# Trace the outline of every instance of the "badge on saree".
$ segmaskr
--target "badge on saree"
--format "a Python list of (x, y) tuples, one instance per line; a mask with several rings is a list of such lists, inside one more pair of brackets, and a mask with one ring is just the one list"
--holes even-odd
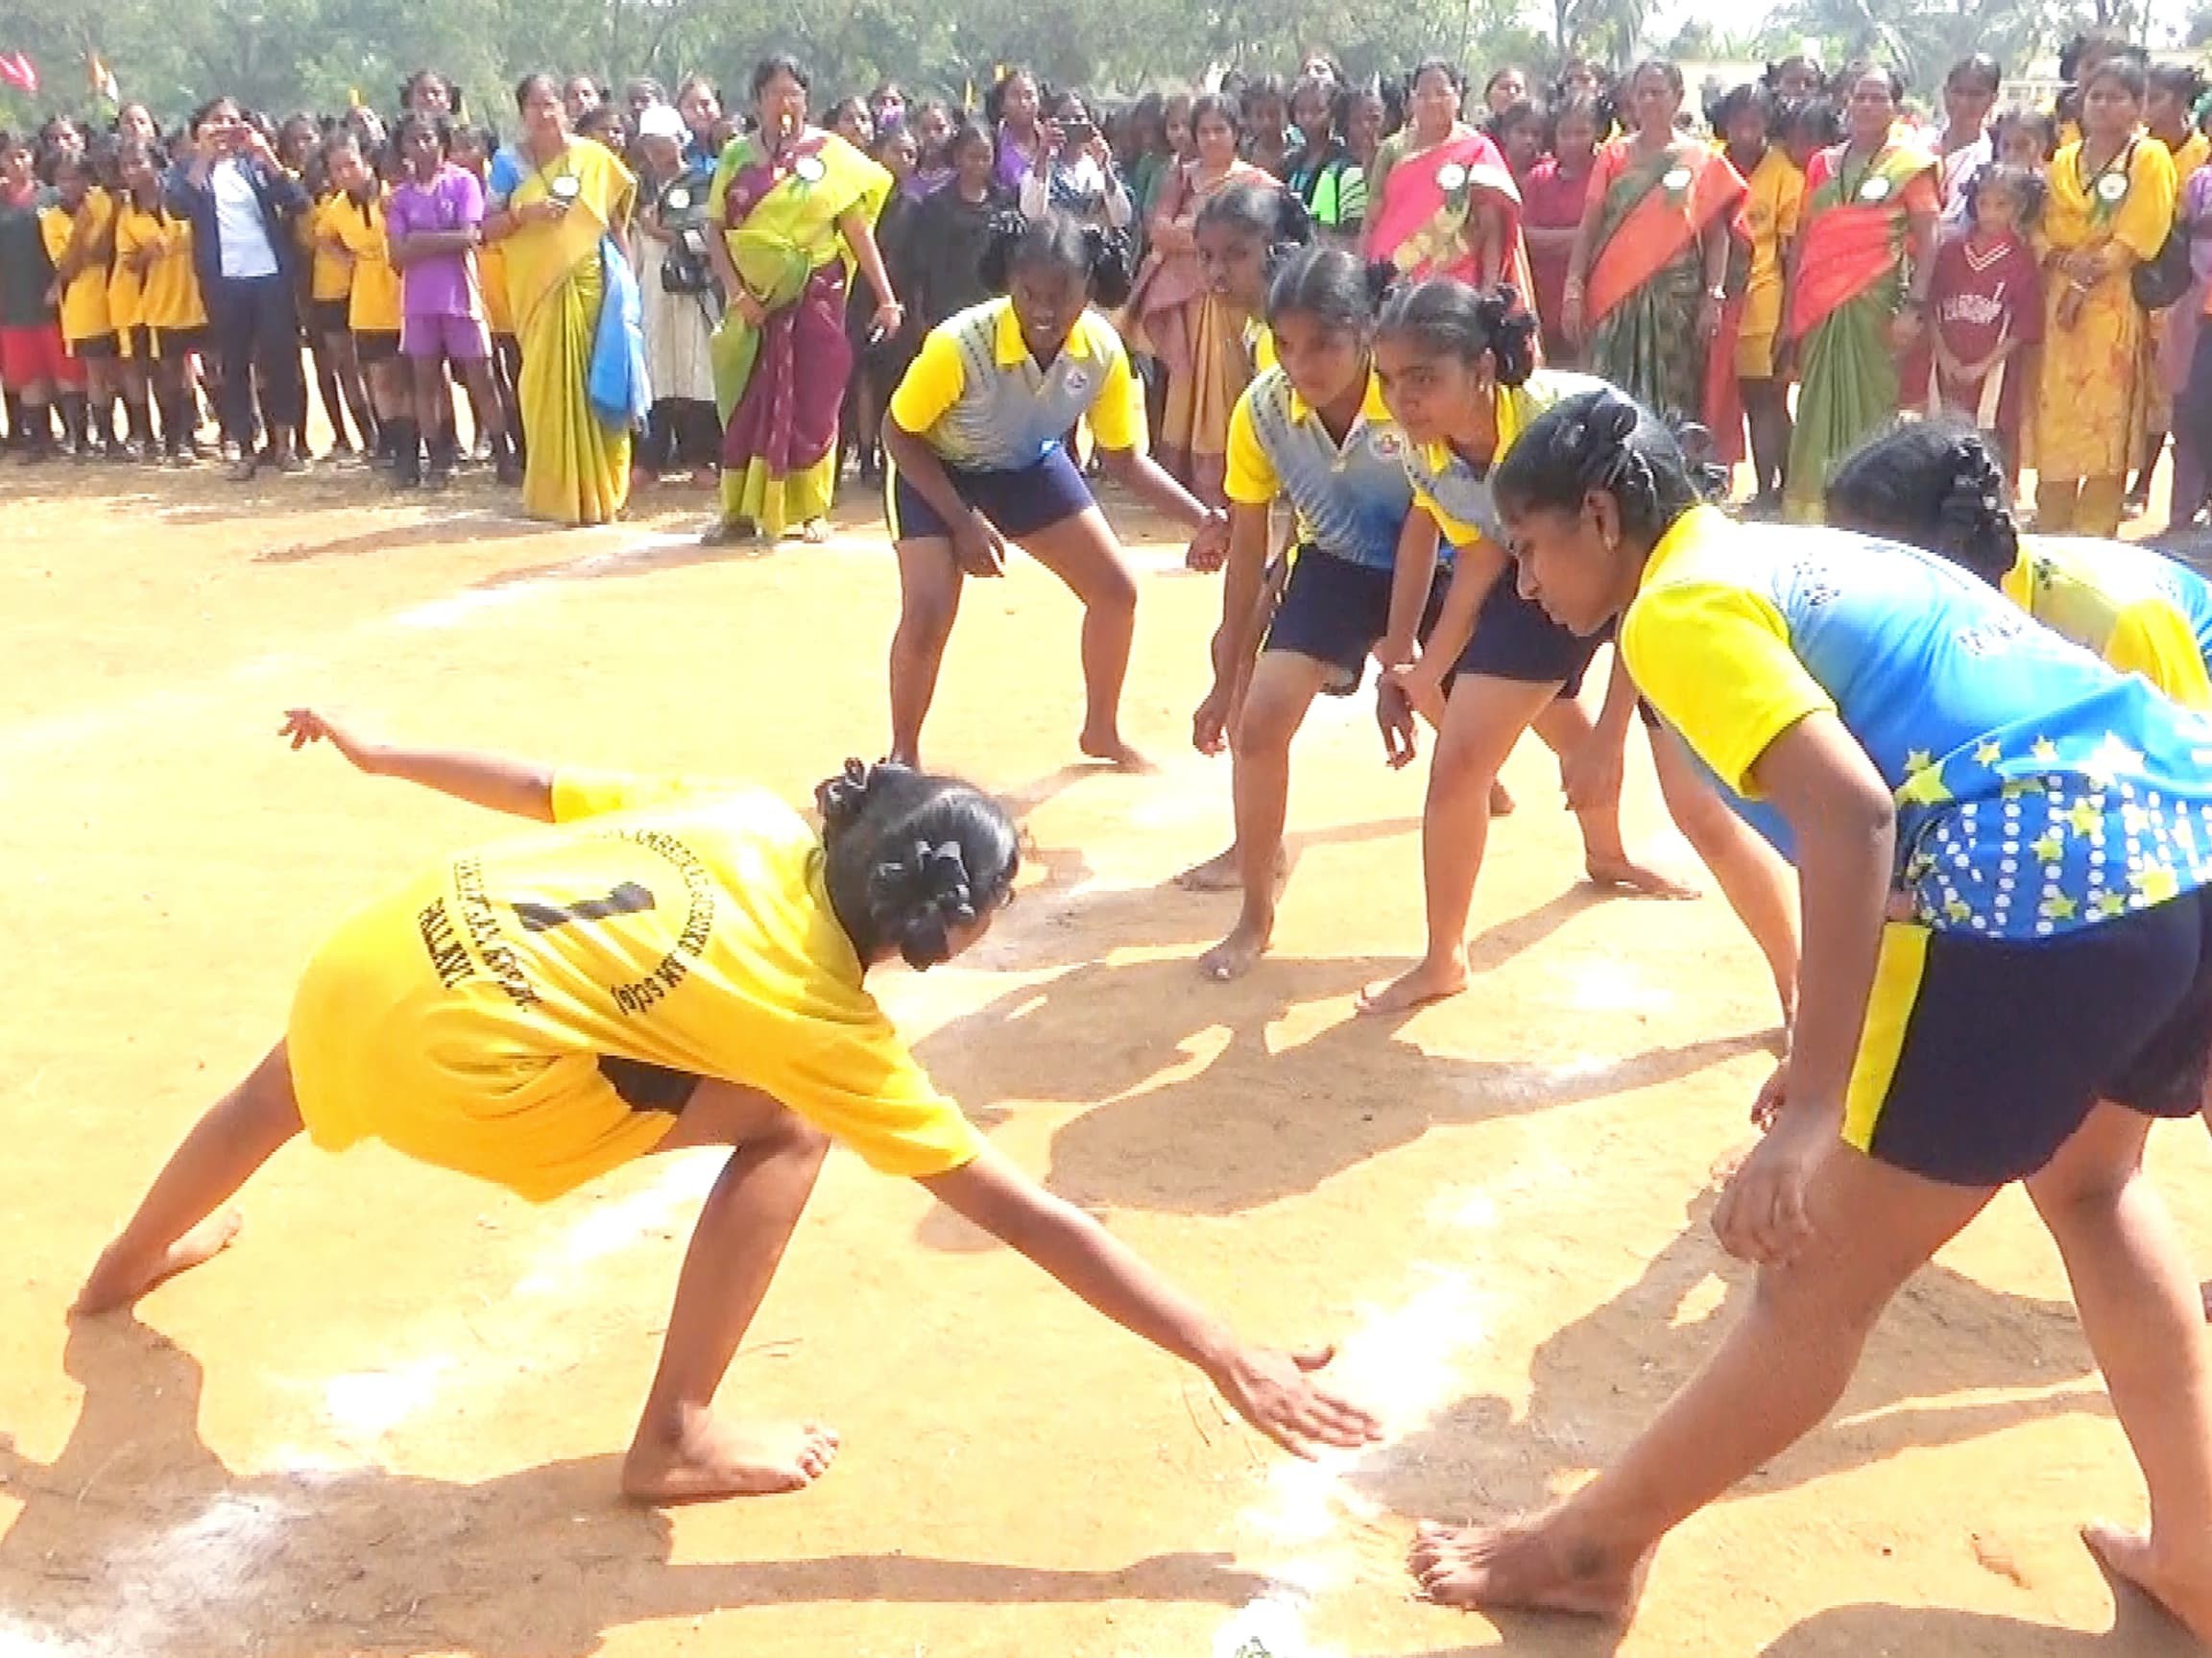
[(1679, 194), (1687, 189), (1691, 181), (1691, 170), (1686, 166), (1677, 166), (1663, 176), (1661, 182), (1670, 193)]
[(564, 204), (572, 204), (581, 194), (581, 181), (572, 175), (564, 174), (551, 180), (548, 186), (549, 193)]
[(826, 167), (818, 156), (809, 155), (799, 157), (792, 163), (792, 173), (801, 180), (809, 184), (821, 181), (826, 175)]
[(1447, 194), (1455, 193), (1467, 184), (1469, 178), (1468, 168), (1456, 163), (1450, 163), (1438, 170), (1435, 180), (1439, 188)]
[(2095, 190), (2098, 198), (2108, 206), (2116, 206), (2125, 199), (2129, 187), (2129, 181), (2126, 174), (2108, 173), (2099, 180)]
[(1864, 180), (1857, 193), (1861, 201), (1868, 203), (1880, 203), (1887, 198), (1891, 190), (1890, 180), (1882, 176), (1875, 176)]
[(664, 198), (664, 204), (669, 210), (681, 212), (688, 209), (691, 204), (691, 195), (688, 189), (682, 186), (678, 186), (669, 190)]

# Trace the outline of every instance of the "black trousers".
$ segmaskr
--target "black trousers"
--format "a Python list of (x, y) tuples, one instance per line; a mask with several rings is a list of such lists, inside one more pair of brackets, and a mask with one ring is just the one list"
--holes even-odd
[(302, 392), (300, 331), (293, 286), (283, 276), (241, 279), (216, 278), (205, 298), (213, 342), (222, 372), (219, 414), (225, 437), (245, 448), (252, 445), (253, 401), (257, 386), (263, 427), (292, 426), (298, 418)]

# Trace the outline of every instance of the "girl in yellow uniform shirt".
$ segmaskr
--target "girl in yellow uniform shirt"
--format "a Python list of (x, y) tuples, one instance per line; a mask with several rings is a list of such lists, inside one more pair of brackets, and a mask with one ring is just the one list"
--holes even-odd
[(2020, 536), (2009, 509), (2003, 469), (1977, 432), (1937, 422), (1913, 422), (1873, 439), (1840, 463), (1826, 488), (1828, 521), (1862, 532), (1893, 538), (1938, 554), (1986, 581), (2043, 624), (2096, 654), (2119, 672), (2140, 674), (2175, 701), (2194, 709), (2212, 709), (2212, 583), (2149, 547), (2090, 538)]
[(121, 156), (126, 194), (115, 226), (115, 259), (135, 280), (135, 294), (125, 289), (126, 313), (135, 318), (129, 336), (132, 359), (150, 366), (154, 402), (160, 414), (162, 445), (172, 465), (189, 466), (197, 462), (197, 396), (192, 371), (194, 358), (205, 346), (207, 320), (194, 266), (190, 220), (168, 212), (154, 153), (137, 141), (127, 139)]
[(897, 956), (920, 970), (953, 959), (983, 937), (1011, 893), (1020, 859), (1015, 828), (999, 805), (965, 783), (856, 761), (818, 790), (822, 830), (765, 791), (554, 770), (510, 758), (384, 746), (301, 709), (285, 725), (295, 747), (326, 737), (357, 766), (559, 827), (447, 858), (353, 913), (315, 952), (300, 983), (284, 1041), (190, 1133), (86, 1281), (76, 1307), (84, 1315), (122, 1306), (229, 1243), (236, 1217), (209, 1218), (277, 1150), (301, 1133), (331, 1151), (371, 1139), (542, 1202), (648, 1152), (714, 1144), (733, 1150), (699, 1219), (681, 1272), (658, 1371), (621, 1475), (627, 1495), (652, 1503), (793, 1490), (820, 1476), (838, 1447), (827, 1427), (726, 1423), (710, 1406), (805, 1206), (831, 1139), (845, 1141), (879, 1171), (915, 1179), (956, 1212), (1022, 1252), (1105, 1315), (1206, 1372), (1233, 1406), (1291, 1451), (1365, 1444), (1378, 1435), (1374, 1419), (1308, 1381), (1328, 1354), (1285, 1355), (1245, 1346), (1081, 1211), (1045, 1191), (994, 1150), (932, 1085), (865, 985), (868, 971)]
[(379, 452), (378, 428), (373, 404), (355, 348), (349, 310), (354, 277), (353, 256), (345, 249), (340, 215), (350, 209), (344, 191), (329, 180), (326, 151), (309, 171), (321, 183), (300, 224), (308, 262), (307, 331), (316, 368), (319, 392), (334, 435), (333, 455), (345, 456), (357, 452), (347, 427), (348, 413), (360, 438), (359, 452), (372, 456)]
[(54, 154), (48, 170), (57, 199), (40, 213), (41, 235), (54, 269), (64, 351), (82, 375), (78, 386), (57, 385), (57, 399), (68, 437), (80, 458), (105, 457), (114, 447), (111, 410), (116, 392), (116, 347), (108, 300), (108, 268), (112, 253), (114, 206), (105, 191), (94, 189), (90, 164), (82, 153), (67, 151)]
[(325, 143), (325, 159), (331, 183), (336, 187), (319, 240), (349, 257), (351, 271), (348, 316), (355, 358), (366, 374), (378, 436), (377, 460), (394, 460), (419, 442), (412, 412), (412, 390), (406, 366), (398, 357), (402, 297), (400, 275), (391, 263), (384, 223), (383, 183), (350, 132), (342, 132)]
[(1081, 649), (1088, 709), (1079, 743), (1083, 753), (1129, 770), (1148, 765), (1119, 733), (1119, 700), (1133, 638), (1137, 590), (1117, 541), (1064, 440), (1087, 417), (1103, 469), (1195, 536), (1218, 531), (1223, 522), (1147, 456), (1142, 393), (1117, 332), (1091, 302), (1113, 308), (1126, 300), (1130, 281), (1126, 240), (1051, 210), (1033, 221), (1009, 213), (997, 222), (980, 264), (984, 284), (1008, 295), (953, 316), (929, 333), (891, 399), (883, 428), (888, 519), (901, 572), (902, 611), (890, 656), (891, 757), (913, 764), (966, 579), (1002, 575), (1009, 545), (1017, 545), (1057, 575), (1085, 606)]
[(2212, 1045), (2212, 722), (2032, 623), (1984, 584), (1919, 550), (1841, 531), (1740, 526), (1700, 500), (1713, 486), (1656, 420), (1608, 388), (1556, 403), (1524, 432), (1492, 479), (1524, 595), (1585, 637), (1614, 623), (1633, 681), (1690, 746), (1731, 805), (1799, 866), (1804, 951), (1797, 1018), (1774, 1124), (1727, 1180), (1713, 1219), (1721, 1246), (1758, 1268), (1757, 1289), (1696, 1373), (1605, 1469), (1542, 1514), (1496, 1526), (1423, 1528), (1410, 1564), (1429, 1598), (1458, 1606), (1534, 1606), (1624, 1619), (1654, 1550), (1675, 1527), (1815, 1430), (1843, 1394), (1881, 1313), (1909, 1279), (2010, 1185), (2020, 1182), (2060, 1249), (2098, 1367), (2149, 1489), (2148, 1531), (2093, 1524), (2082, 1534), (2097, 1557), (2212, 1642), (2212, 1358), (2185, 1252), (2141, 1161), (2152, 1120), (2198, 1111)]

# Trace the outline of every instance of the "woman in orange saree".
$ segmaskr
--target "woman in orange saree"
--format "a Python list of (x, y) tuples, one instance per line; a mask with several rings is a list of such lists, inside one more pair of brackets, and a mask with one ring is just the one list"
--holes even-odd
[(1650, 60), (1633, 70), (1627, 84), (1632, 134), (1611, 140), (1599, 149), (1566, 284), (1563, 318), (1570, 340), (1587, 345), (1589, 371), (1626, 391), (1655, 412), (1707, 421), (1718, 433), (1731, 429), (1707, 408), (1713, 354), (1719, 348), (1732, 356), (1733, 341), (1720, 341), (1732, 229), (1746, 193), (1745, 182), (1722, 154), (1674, 130), (1684, 89), (1679, 68), (1670, 62)]
[(1921, 334), (1939, 208), (1934, 156), (1894, 134), (1899, 84), (1890, 71), (1872, 67), (1847, 75), (1846, 143), (1815, 154), (1807, 171), (1800, 231), (1791, 261), (1785, 330), (1802, 375), (1784, 498), (1785, 516), (1798, 522), (1819, 522), (1828, 471), (1844, 454), (1899, 412), (1899, 359)]
[(605, 289), (602, 245), (612, 239), (627, 261), (627, 225), (635, 200), (635, 179), (615, 156), (593, 140), (569, 134), (559, 87), (547, 75), (532, 75), (517, 90), (523, 130), (515, 146), (498, 152), (491, 170), (483, 235), (504, 251), (506, 291), (523, 350), (517, 398), (527, 444), (522, 500), (528, 517), (571, 526), (612, 522), (625, 505), (630, 482), (630, 433), (627, 424), (610, 424), (594, 411), (587, 390)]
[(1412, 281), (1445, 276), (1478, 286), (1504, 282), (1529, 302), (1535, 290), (1521, 229), (1521, 193), (1502, 155), (1489, 137), (1457, 120), (1463, 85), (1455, 67), (1434, 59), (1420, 65), (1412, 79), (1407, 126), (1382, 144), (1371, 169), (1363, 251), (1371, 261), (1388, 261)]
[(1227, 296), (1211, 291), (1194, 241), (1196, 221), (1206, 204), (1236, 182), (1273, 182), (1270, 174), (1238, 157), (1238, 116), (1236, 102), (1218, 93), (1194, 99), (1190, 116), (1196, 153), (1164, 186), (1147, 232), (1151, 251), (1130, 303), (1134, 350), (1156, 358), (1166, 371), (1166, 389), (1153, 453), (1162, 467), (1208, 506), (1222, 506), (1229, 419), (1252, 373), (1243, 336), (1254, 318)]

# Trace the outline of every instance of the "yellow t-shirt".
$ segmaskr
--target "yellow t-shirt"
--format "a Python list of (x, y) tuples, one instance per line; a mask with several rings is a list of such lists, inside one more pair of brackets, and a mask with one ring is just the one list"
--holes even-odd
[[(142, 209), (133, 204), (120, 212), (115, 230), (117, 267), (125, 267), (132, 252), (151, 248), (156, 256), (139, 278), (134, 306), (126, 291), (126, 313), (134, 316), (131, 325), (171, 331), (203, 327), (207, 320), (192, 259), (192, 228), (189, 221), (170, 215), (165, 208)], [(111, 289), (110, 319), (116, 310)]]
[(301, 236), (311, 255), (311, 299), (325, 303), (349, 298), (354, 278), (353, 257), (341, 248), (333, 248), (325, 237), (341, 235), (337, 214), (349, 206), (343, 192), (331, 191), (320, 198), (312, 208), (301, 217)]
[[(63, 288), (59, 318), (64, 340), (71, 345), (110, 335), (112, 327), (108, 296), (108, 273), (107, 261), (96, 254), (113, 215), (111, 205), (103, 212), (104, 199), (98, 203), (88, 195), (82, 210), (91, 219), (85, 246), (93, 254)], [(40, 213), (40, 228), (49, 259), (58, 266), (76, 235), (78, 216), (56, 204)]]
[(349, 327), (356, 333), (395, 333), (400, 331), (402, 316), (401, 276), (391, 263), (386, 234), (383, 199), (380, 195), (367, 205), (342, 196), (333, 206), (332, 227), (353, 262), (349, 317)]
[(978, 1133), (932, 1085), (863, 982), (863, 967), (828, 900), (821, 837), (780, 798), (741, 785), (574, 772), (557, 776), (552, 798), (558, 828), (464, 853), (377, 901), (339, 929), (303, 978), (290, 1035), (302, 1114), (318, 1143), (337, 1147), (373, 1134), (432, 1162), (494, 1179), (530, 1198), (549, 1197), (657, 1142), (668, 1118), (614, 1101), (598, 1069), (606, 1056), (758, 1089), (891, 1175), (928, 1176), (963, 1166), (980, 1152)]
[(1146, 441), (1143, 395), (1118, 336), (1103, 318), (1086, 309), (1048, 367), (1035, 363), (1009, 300), (998, 298), (962, 312), (931, 330), (890, 402), (890, 416), (902, 429), (923, 439), (947, 464), (970, 470), (1016, 470), (1035, 464), (1085, 417), (1097, 446), (1111, 450), (1142, 449)]
[(2045, 626), (2097, 655), (2118, 672), (2139, 674), (2173, 700), (2190, 708), (2212, 709), (2212, 685), (2191, 616), (2182, 608), (2175, 588), (2185, 572), (2175, 571), (2173, 581), (2164, 580), (2162, 555), (2128, 544), (2085, 539), (2034, 537), (2025, 539), (2020, 555), (2000, 585), (2006, 595)]
[(507, 285), (507, 253), (504, 242), (486, 242), (477, 249), (478, 269), (489, 330), (493, 336), (514, 335), (515, 322)]
[(1740, 339), (1772, 338), (1781, 325), (1784, 282), (1783, 247), (1797, 236), (1804, 194), (1804, 176), (1779, 145), (1770, 145), (1749, 180), (1743, 216), (1750, 240), (1750, 253)]

